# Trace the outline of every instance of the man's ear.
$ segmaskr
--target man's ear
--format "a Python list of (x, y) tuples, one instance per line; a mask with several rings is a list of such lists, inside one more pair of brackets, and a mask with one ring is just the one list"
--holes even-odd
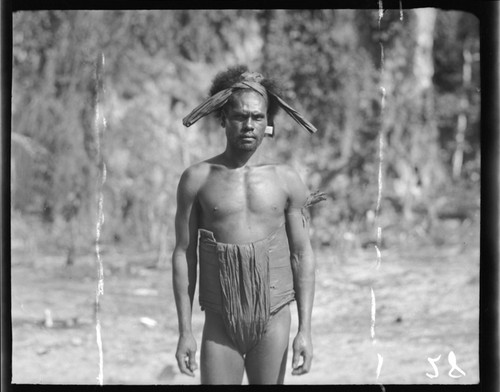
[(268, 119), (268, 124), (265, 129), (265, 135), (272, 138), (273, 136), (274, 138), (274, 124), (273, 119)]
[(226, 124), (226, 119), (224, 111), (221, 111), (221, 117), (220, 115), (221, 121), (221, 125), (224, 129)]

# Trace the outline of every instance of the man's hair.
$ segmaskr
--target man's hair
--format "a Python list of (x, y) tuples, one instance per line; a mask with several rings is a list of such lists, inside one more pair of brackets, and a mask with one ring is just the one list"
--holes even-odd
[[(236, 66), (230, 67), (226, 70), (218, 73), (213, 79), (211, 87), (209, 91), (209, 95), (212, 96), (221, 91), (229, 88), (243, 79), (242, 74), (249, 71), (247, 65), (238, 65)], [(273, 95), (269, 94), (268, 97), (268, 108), (267, 110), (268, 122), (271, 126), (275, 116), (279, 110), (280, 107), (277, 100)], [(260, 83), (268, 91), (280, 96), (282, 95), (282, 89), (279, 83), (276, 79), (264, 78)], [(215, 112), (215, 116), (219, 118), (222, 112), (222, 108)]]

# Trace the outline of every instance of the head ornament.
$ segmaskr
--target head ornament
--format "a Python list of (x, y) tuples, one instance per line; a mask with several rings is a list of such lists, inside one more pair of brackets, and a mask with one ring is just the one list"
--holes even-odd
[(241, 75), (241, 80), (230, 87), (226, 89), (222, 90), (208, 98), (202, 103), (188, 114), (182, 121), (185, 126), (189, 127), (201, 118), (223, 107), (227, 102), (230, 96), (239, 89), (251, 89), (263, 96), (268, 102), (268, 95), (275, 97), (280, 107), (288, 114), (299, 124), (312, 134), (318, 130), (298, 112), (289, 105), (280, 97), (272, 92), (267, 90), (261, 83), (264, 78), (260, 73), (250, 72), (246, 72)]

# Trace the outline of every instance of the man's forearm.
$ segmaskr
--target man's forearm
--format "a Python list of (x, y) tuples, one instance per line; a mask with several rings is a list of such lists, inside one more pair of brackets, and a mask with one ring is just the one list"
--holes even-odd
[(298, 311), (299, 325), (299, 331), (307, 332), (309, 333), (311, 329), (311, 317), (314, 298), (315, 286), (315, 265), (314, 256), (311, 249), (304, 252), (292, 255), (292, 268), (294, 279), (294, 288)]
[(174, 251), (172, 259), (173, 275), (173, 288), (177, 311), (179, 332), (181, 335), (191, 333), (191, 327), (192, 305), (194, 296), (196, 281), (196, 265), (193, 269), (192, 263), (187, 262), (186, 252)]

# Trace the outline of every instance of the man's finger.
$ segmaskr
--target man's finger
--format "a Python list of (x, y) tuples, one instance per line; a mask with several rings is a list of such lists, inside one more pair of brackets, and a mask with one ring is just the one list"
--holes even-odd
[(304, 373), (308, 373), (311, 367), (312, 359), (312, 355), (307, 353), (304, 356), (304, 362), (302, 366), (303, 370), (304, 368)]
[(194, 377), (194, 374), (190, 367), (189, 360), (188, 358), (185, 358), (183, 362), (183, 365), (181, 369), (180, 369), (182, 373), (183, 373), (190, 376)]
[(292, 374), (295, 375), (301, 374), (302, 363), (301, 365), (300, 362), (300, 361), (302, 354), (299, 350), (294, 350), (292, 362)]
[[(296, 362), (295, 359), (295, 354), (294, 357), (294, 361), (292, 365), (293, 370), (292, 371), (292, 375), (300, 375), (308, 373), (310, 369), (312, 360), (312, 356), (307, 354), (306, 352), (302, 352), (302, 353), (298, 355), (298, 358)], [(303, 363), (299, 366), (299, 361), (301, 356), (303, 359)]]
[(189, 354), (189, 361), (188, 365), (190, 370), (193, 371), (195, 371), (198, 367), (196, 360), (196, 352), (192, 351), (190, 351)]
[(190, 376), (194, 376), (194, 374), (189, 368), (188, 358), (184, 356), (178, 356), (177, 359), (179, 369), (181, 372), (182, 373)]
[(301, 366), (300, 361), (299, 359), (293, 359), (292, 364), (292, 370), (298, 369)]
[(301, 351), (299, 350), (293, 350), (292, 364), (292, 368), (295, 369), (299, 366), (300, 359), (301, 355)]
[(300, 375), (305, 374), (309, 372), (309, 368), (305, 367), (304, 363), (303, 365), (300, 366), (292, 371), (292, 375)]
[(301, 375), (305, 373), (306, 372), (303, 366), (303, 365), (297, 367), (292, 370), (292, 375)]

